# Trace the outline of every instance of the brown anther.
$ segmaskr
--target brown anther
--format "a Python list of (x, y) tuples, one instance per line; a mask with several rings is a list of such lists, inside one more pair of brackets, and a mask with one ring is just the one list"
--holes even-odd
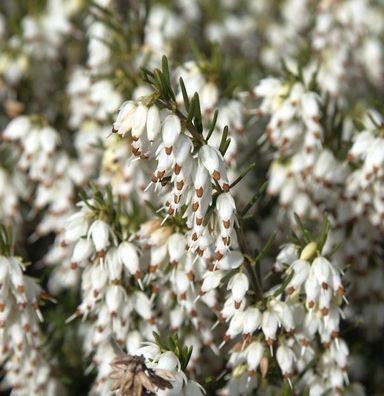
[(287, 290), (288, 295), (292, 295), (294, 293), (295, 289), (293, 286), (290, 286)]
[(222, 259), (223, 255), (220, 251), (216, 251), (214, 256), (215, 260), (219, 261), (220, 260)]
[(193, 281), (194, 279), (194, 275), (192, 271), (190, 271), (186, 274), (188, 279), (188, 280)]
[(104, 331), (104, 327), (102, 325), (98, 325), (96, 328), (96, 330), (100, 333), (102, 333)]
[(180, 294), (179, 297), (181, 300), (185, 300), (186, 298), (186, 293), (184, 292)]
[(192, 205), (192, 211), (195, 212), (197, 211), (199, 207), (199, 203), (198, 202), (194, 202)]
[(174, 268), (176, 268), (178, 263), (176, 260), (174, 260), (171, 262), (171, 266)]
[(204, 251), (202, 249), (198, 248), (196, 250), (196, 254), (201, 257), (203, 255)]
[(96, 253), (96, 257), (99, 258), (101, 258), (105, 256), (105, 250), (103, 249), (101, 250)]
[(227, 183), (223, 183), (223, 187), (222, 187), (224, 192), (228, 192), (230, 189), (230, 185)]
[(208, 271), (212, 272), (214, 270), (214, 266), (213, 263), (208, 263), (207, 267)]
[(203, 195), (204, 190), (203, 187), (199, 187), (201, 188), (195, 189), (196, 194), (198, 198), (201, 198)]
[(212, 176), (215, 180), (219, 180), (221, 176), (219, 171), (218, 170), (214, 170), (216, 171), (213, 171)]
[(151, 180), (154, 184), (155, 183), (158, 181), (158, 178), (154, 175), (151, 176)]
[(157, 268), (157, 265), (151, 264), (150, 264), (148, 268), (148, 272), (151, 273), (155, 272)]
[(164, 177), (165, 173), (165, 171), (158, 171), (156, 175), (159, 180), (160, 180)]
[(229, 229), (230, 227), (230, 220), (223, 220), (223, 224), (225, 229)]
[(312, 299), (308, 304), (308, 308), (310, 309), (314, 308), (315, 304), (315, 303)]
[(16, 288), (19, 293), (24, 293), (25, 289), (24, 285), (18, 285), (17, 288)]
[(273, 344), (273, 339), (272, 338), (268, 338), (267, 340), (266, 338), (266, 342), (268, 346), (272, 346)]
[(320, 117), (318, 116), (313, 116), (311, 117), (314, 122), (319, 123), (320, 121)]
[(78, 268), (78, 264), (75, 262), (71, 262), (70, 265), (70, 269), (74, 270)]
[(99, 291), (96, 289), (94, 289), (93, 292), (93, 297), (96, 298), (97, 298), (98, 294), (99, 296)]
[(201, 225), (203, 221), (203, 217), (196, 217), (195, 222), (197, 223), (195, 224), (199, 226)]
[(151, 325), (154, 325), (155, 323), (155, 319), (153, 318), (151, 318), (147, 320), (147, 323)]
[(136, 271), (134, 275), (134, 276), (136, 279), (140, 279), (141, 278), (141, 274), (140, 271)]
[(241, 302), (235, 301), (234, 303), (235, 309), (239, 309), (241, 304)]
[(331, 336), (334, 340), (335, 339), (339, 337), (339, 332), (334, 330), (334, 331), (331, 332)]
[(229, 246), (230, 242), (230, 237), (223, 237), (222, 240), (225, 246)]
[(174, 172), (177, 176), (179, 174), (181, 170), (181, 166), (180, 165), (176, 163), (174, 167)]
[(168, 156), (169, 155), (172, 153), (172, 147), (165, 147), (165, 152)]
[(183, 189), (184, 185), (184, 181), (182, 180), (177, 182), (176, 181), (176, 186), (177, 190), (181, 191)]
[(118, 279), (117, 278), (113, 279), (111, 283), (114, 285), (120, 285), (121, 283), (122, 282)]
[(321, 286), (324, 290), (328, 290), (328, 284), (326, 282), (322, 282)]
[(325, 307), (323, 307), (320, 311), (323, 316), (327, 316), (329, 313), (329, 309)]
[(137, 148), (132, 147), (132, 151), (131, 149), (133, 155), (136, 156), (140, 156), (141, 153), (139, 149)]
[(173, 200), (175, 204), (178, 204), (180, 201), (181, 197), (179, 194), (179, 196), (175, 194), (174, 195)]
[(247, 376), (250, 377), (254, 376), (255, 375), (255, 371), (253, 370), (249, 370), (248, 368), (247, 372)]
[(342, 297), (344, 295), (345, 291), (343, 287), (339, 286), (337, 290), (336, 291), (336, 295)]
[(197, 233), (193, 233), (191, 238), (193, 241), (197, 241), (198, 237)]
[(227, 334), (225, 334), (223, 338), (223, 342), (224, 340), (226, 342), (230, 340), (232, 338)]
[(170, 207), (169, 207), (167, 213), (168, 211), (168, 213), (171, 217), (174, 213), (174, 209)]

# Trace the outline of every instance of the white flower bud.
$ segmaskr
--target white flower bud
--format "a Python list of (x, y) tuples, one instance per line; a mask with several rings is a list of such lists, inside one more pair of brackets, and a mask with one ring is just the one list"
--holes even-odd
[(135, 245), (129, 242), (121, 242), (118, 248), (118, 256), (120, 260), (127, 269), (131, 275), (133, 275), (136, 277), (140, 277), (139, 257), (138, 254), (137, 249)]
[(147, 134), (148, 140), (152, 142), (156, 139), (160, 132), (161, 126), (160, 113), (158, 107), (154, 105), (148, 109), (147, 120)]
[(244, 312), (237, 310), (230, 321), (229, 326), (225, 334), (225, 340), (229, 339), (233, 339), (236, 336), (241, 333), (243, 328), (243, 324)]
[(319, 296), (320, 290), (320, 286), (315, 277), (310, 273), (306, 280), (304, 285), (306, 297), (306, 301), (309, 309), (315, 308), (314, 307), (316, 302)]
[(118, 254), (118, 250), (116, 248), (112, 248), (110, 249), (109, 249), (106, 256), (105, 261), (108, 271), (110, 280), (115, 284), (120, 282), (121, 275), (122, 271), (122, 263), (120, 259)]
[(136, 109), (133, 116), (132, 131), (131, 130), (132, 137), (136, 140), (141, 136), (144, 130), (146, 125), (148, 108), (145, 106), (140, 104)]
[(259, 365), (262, 357), (263, 357), (264, 348), (262, 344), (259, 342), (255, 341), (250, 344), (247, 348), (245, 352), (246, 353), (248, 369), (251, 371), (255, 371)]
[(48, 126), (43, 128), (42, 128), (40, 132), (40, 143), (43, 150), (49, 154), (52, 154), (55, 149), (57, 144), (59, 141), (59, 136), (56, 130)]
[(314, 260), (311, 267), (311, 273), (317, 280), (323, 289), (327, 289), (330, 282), (330, 278), (332, 265), (331, 264), (326, 258), (322, 257), (318, 257), (314, 259)]
[(237, 310), (240, 306), (241, 302), (249, 288), (249, 282), (248, 278), (243, 272), (235, 274), (229, 281), (228, 284), (227, 289), (232, 291), (232, 295), (235, 302), (235, 307)]
[(212, 82), (207, 82), (203, 87), (201, 91), (200, 98), (201, 107), (203, 111), (211, 111), (217, 102), (218, 98), (218, 90), (216, 85)]
[(191, 149), (191, 143), (190, 139), (186, 136), (182, 134), (180, 135), (179, 135), (175, 143), (174, 142), (173, 155), (176, 163), (176, 167), (175, 172), (177, 169), (177, 167), (182, 167), (185, 161), (190, 157)]
[(133, 125), (133, 117), (136, 109), (136, 105), (131, 101), (126, 101), (121, 105), (118, 116), (113, 126), (113, 131), (117, 132), (118, 134), (123, 136), (131, 130)]
[(254, 331), (258, 329), (261, 324), (262, 316), (258, 308), (254, 307), (250, 307), (245, 310), (244, 314), (243, 323), (243, 333), (252, 335)]
[(107, 284), (108, 278), (108, 274), (105, 270), (101, 265), (97, 265), (92, 267), (91, 272), (91, 285), (93, 293), (93, 298), (97, 298), (100, 292), (105, 286)]
[(285, 302), (277, 300), (273, 300), (271, 303), (272, 307), (278, 318), (280, 323), (282, 324), (286, 331), (293, 333), (295, 331), (295, 327), (292, 310), (291, 309)]
[(71, 266), (72, 264), (75, 266), (82, 261), (86, 260), (91, 256), (94, 251), (94, 246), (91, 240), (90, 240), (86, 238), (81, 238), (76, 242), (73, 253), (71, 259)]
[(9, 265), (8, 260), (6, 257), (2, 256), (0, 256), (0, 290), (1, 292), (1, 287), (6, 281), (7, 275), (8, 277)]
[(13, 140), (22, 139), (27, 135), (31, 128), (31, 123), (28, 117), (26, 116), (18, 116), (8, 123), (2, 134), (2, 137), (6, 140)]
[(293, 365), (296, 358), (294, 353), (291, 349), (284, 345), (282, 345), (278, 347), (276, 354), (276, 358), (282, 372), (284, 376), (288, 376), (292, 374), (293, 370)]
[(167, 242), (169, 256), (170, 262), (173, 266), (177, 265), (177, 264), (181, 258), (185, 255), (186, 251), (186, 241), (185, 236), (179, 233), (175, 233), (170, 236)]
[(222, 176), (220, 172), (221, 168), (222, 168), (221, 164), (223, 161), (221, 155), (219, 156), (215, 148), (208, 145), (204, 145), (200, 148), (198, 156), (200, 160), (204, 166), (215, 180), (219, 180)]
[(144, 319), (148, 321), (152, 321), (152, 314), (151, 303), (147, 296), (142, 292), (136, 292), (135, 295), (134, 307), (136, 312)]
[(225, 272), (220, 270), (215, 270), (217, 271), (209, 271), (204, 274), (203, 278), (203, 282), (201, 288), (201, 292), (205, 293), (218, 287), (221, 281), (221, 280), (225, 274)]
[(238, 268), (243, 262), (244, 258), (241, 252), (237, 251), (229, 251), (220, 261), (219, 260), (217, 265), (219, 269), (224, 270), (229, 270)]
[(310, 269), (310, 265), (307, 261), (303, 260), (296, 260), (291, 264), (291, 269), (294, 273), (294, 274), (287, 286), (287, 290), (288, 294), (291, 294), (295, 292), (303, 283), (308, 277), (308, 276)]
[(110, 230), (108, 224), (101, 220), (97, 220), (92, 223), (88, 232), (88, 235), (91, 235), (92, 240), (97, 252), (100, 253), (104, 252), (106, 248), (109, 244), (109, 234)]
[(64, 232), (64, 241), (67, 243), (73, 242), (78, 240), (86, 234), (89, 226), (88, 222), (82, 212), (79, 212), (72, 215), (68, 218), (68, 222)]
[(162, 129), (162, 136), (165, 148), (167, 155), (170, 155), (172, 148), (178, 137), (181, 131), (181, 126), (180, 119), (175, 115), (170, 115), (165, 118)]
[(176, 355), (171, 351), (166, 351), (160, 355), (157, 365), (157, 368), (170, 371), (177, 371), (180, 366), (180, 363)]
[(272, 344), (275, 339), (276, 333), (278, 326), (278, 321), (277, 317), (275, 313), (267, 310), (263, 314), (262, 320), (261, 327), (266, 339), (266, 341), (268, 345), (272, 345)]
[(364, 131), (360, 133), (359, 133), (356, 138), (354, 143), (348, 154), (348, 159), (353, 160), (351, 159), (365, 157), (369, 150), (372, 146), (375, 139), (374, 135), (369, 131)]
[(320, 110), (319, 101), (320, 100), (318, 94), (317, 94), (313, 92), (307, 92), (302, 95), (301, 100), (301, 104), (304, 115), (304, 116), (317, 122), (318, 122), (321, 114)]
[(217, 198), (216, 204), (216, 208), (219, 218), (226, 222), (227, 221), (231, 220), (233, 214), (236, 207), (234, 200), (231, 194), (229, 193), (221, 193)]
[(124, 304), (126, 295), (125, 290), (120, 286), (116, 285), (112, 285), (107, 287), (105, 298), (105, 302), (109, 312), (111, 315), (115, 316), (119, 310), (120, 307)]

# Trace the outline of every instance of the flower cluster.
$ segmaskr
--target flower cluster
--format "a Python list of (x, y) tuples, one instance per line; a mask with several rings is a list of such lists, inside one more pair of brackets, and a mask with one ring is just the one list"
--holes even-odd
[(16, 395), (82, 394), (220, 396), (287, 394), (316, 396), (338, 394), (358, 396), (383, 393), (383, 363), (377, 347), (383, 340), (383, 221), (384, 117), (381, 108), (384, 73), (384, 15), (382, 3), (365, 0), (263, 0), (242, 2), (199, 0), (124, 2), (117, 0), (48, 0), (33, 2), (2, 0), (0, 6), (0, 225), (0, 261), (0, 361), (3, 371), (0, 387)]
[(22, 395), (57, 394), (60, 389), (59, 383), (52, 375), (52, 368), (44, 355), (44, 338), (41, 331), (39, 321), (43, 320), (39, 307), (39, 300), (42, 296), (43, 292), (36, 279), (25, 275), (25, 265), (19, 257), (13, 255), (9, 232), (5, 227), (1, 226), (0, 232), (0, 360), (5, 374), (0, 385), (11, 386), (17, 394)]

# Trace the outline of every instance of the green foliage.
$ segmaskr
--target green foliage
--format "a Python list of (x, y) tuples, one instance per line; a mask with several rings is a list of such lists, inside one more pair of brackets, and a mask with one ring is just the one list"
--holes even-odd
[(172, 335), (168, 337), (167, 341), (162, 340), (159, 334), (153, 331), (153, 337), (154, 335), (155, 342), (159, 348), (163, 352), (168, 351), (172, 351), (177, 357), (180, 362), (180, 367), (182, 371), (185, 371), (187, 367), (192, 353), (193, 347), (183, 346), (179, 339), (177, 335)]

